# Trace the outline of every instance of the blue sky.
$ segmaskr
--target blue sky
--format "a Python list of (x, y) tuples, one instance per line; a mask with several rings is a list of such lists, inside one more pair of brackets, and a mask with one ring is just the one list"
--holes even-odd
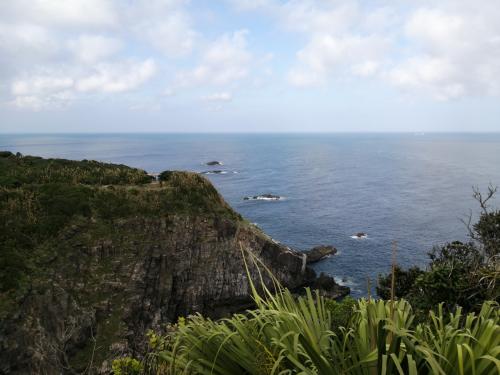
[(139, 1), (96, 0), (5, 0), (0, 15), (0, 132), (219, 132), (474, 131), (500, 131), (500, 0), (380, 1), (322, 0), (283, 1), (271, 0), (161, 0)]

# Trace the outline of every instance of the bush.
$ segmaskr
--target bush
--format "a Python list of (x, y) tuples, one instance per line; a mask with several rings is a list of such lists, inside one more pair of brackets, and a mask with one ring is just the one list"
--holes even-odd
[[(417, 324), (410, 303), (404, 300), (395, 301), (367, 300), (335, 302), (322, 298), (318, 291), (312, 292), (307, 288), (305, 296), (295, 297), (286, 289), (277, 284), (277, 293), (273, 294), (264, 286), (260, 295), (250, 278), (250, 285), (257, 308), (244, 314), (236, 314), (220, 321), (213, 321), (198, 314), (191, 317), (161, 341), (162, 345), (148, 357), (146, 372), (160, 374), (214, 374), (221, 375), (244, 374), (256, 375), (265, 374), (355, 374), (406, 375), (429, 374), (465, 374), (488, 375), (500, 371), (500, 363), (497, 358), (500, 351), (500, 321), (499, 304), (489, 301), (484, 302), (478, 314), (463, 315), (461, 307), (446, 317), (442, 304), (429, 313), (428, 321)], [(345, 326), (335, 329), (333, 314), (339, 314), (338, 319), (347, 322)]]
[(325, 305), (326, 309), (330, 314), (332, 321), (331, 330), (338, 331), (340, 327), (345, 327), (348, 325), (349, 321), (353, 314), (357, 301), (351, 297), (348, 296), (341, 300), (342, 301), (338, 301), (331, 299), (325, 299)]
[[(425, 316), (430, 309), (441, 303), (447, 311), (454, 311), (461, 306), (465, 312), (478, 312), (484, 300), (488, 299), (498, 301), (500, 297), (500, 288), (497, 281), (500, 280), (500, 211), (489, 211), (486, 202), (492, 198), (497, 189), (490, 187), (485, 198), (476, 188), (473, 195), (478, 201), (482, 210), (479, 221), (471, 226), (469, 221), (467, 225), (472, 242), (464, 243), (456, 241), (435, 248), (429, 253), (430, 263), (425, 271), (415, 267), (405, 270), (395, 266), (395, 297), (409, 300), (418, 313), (419, 317)], [(377, 291), (378, 295), (383, 298), (390, 298), (392, 275), (380, 276)]]
[(164, 182), (169, 180), (173, 173), (173, 171), (166, 170), (166, 171), (161, 172), (158, 177), (158, 180)]
[(0, 186), (11, 187), (15, 184), (18, 186), (25, 184), (59, 183), (97, 185), (117, 184), (121, 185), (136, 184), (146, 184), (152, 181), (152, 177), (148, 175), (145, 171), (127, 166), (93, 161), (77, 161), (61, 159), (44, 159), (39, 157), (29, 156), (24, 156), (18, 153), (15, 155), (8, 151), (1, 151), (0, 164)]
[(113, 375), (133, 375), (140, 374), (143, 369), (142, 364), (138, 360), (128, 357), (123, 358), (115, 359), (112, 364)]
[(195, 315), (174, 333), (170, 346), (151, 355), (156, 363), (148, 365), (158, 374), (281, 374), (409, 374), (466, 374), (489, 375), (500, 369), (497, 357), (500, 350), (500, 333), (498, 305), (486, 301), (478, 315), (471, 314), (465, 317), (459, 309), (449, 317), (445, 317), (442, 306), (429, 314), (429, 322), (416, 325), (410, 304), (405, 301), (361, 300), (356, 302), (349, 323), (335, 332), (330, 329), (332, 320), (325, 301), (318, 295), (307, 291), (307, 296), (296, 299), (286, 289), (276, 296), (269, 295), (265, 300), (257, 295), (258, 309), (243, 315), (239, 314), (218, 322)]
[(477, 240), (482, 244), (485, 252), (485, 255), (491, 258), (496, 257), (500, 254), (500, 211), (495, 211), (493, 212), (487, 212), (482, 214), (479, 220), (473, 227)]
[[(395, 298), (406, 298), (411, 292), (415, 285), (416, 279), (424, 273), (420, 268), (416, 267), (409, 268), (407, 271), (398, 266), (396, 266), (394, 270), (395, 274)], [(388, 275), (379, 275), (378, 284), (376, 288), (377, 293), (380, 298), (385, 299), (391, 299), (391, 287), (392, 275), (390, 274)]]

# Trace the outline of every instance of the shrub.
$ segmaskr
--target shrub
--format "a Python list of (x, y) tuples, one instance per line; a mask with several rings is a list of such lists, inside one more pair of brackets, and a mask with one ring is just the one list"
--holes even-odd
[(325, 306), (330, 315), (332, 320), (332, 324), (331, 329), (335, 331), (335, 330), (339, 330), (340, 327), (345, 327), (348, 325), (349, 321), (353, 314), (357, 301), (351, 297), (348, 296), (341, 300), (342, 301), (338, 301), (331, 299), (325, 299)]
[[(438, 305), (437, 311), (431, 311), (427, 322), (416, 324), (411, 306), (408, 301), (360, 300), (353, 304), (352, 316), (346, 319), (345, 313), (351, 301), (334, 303), (307, 289), (305, 296), (296, 297), (276, 283), (277, 294), (273, 294), (263, 285), (261, 296), (250, 279), (251, 289), (258, 308), (243, 314), (237, 314), (217, 322), (195, 314), (162, 341), (164, 346), (150, 355), (146, 372), (151, 370), (158, 374), (215, 374), (222, 375), (245, 374), (364, 374), (395, 374), (406, 375), (429, 374), (465, 374), (488, 375), (500, 371), (500, 325), (499, 305), (494, 302), (484, 302), (478, 315), (472, 313), (465, 316), (460, 308), (446, 317), (442, 304)], [(339, 318), (348, 321), (345, 326), (332, 331), (332, 312), (342, 312)]]
[(163, 182), (168, 181), (171, 176), (172, 176), (173, 172), (173, 171), (166, 170), (166, 171), (161, 172), (158, 177), (158, 180)]
[[(395, 297), (400, 298), (406, 298), (410, 293), (414, 287), (417, 279), (420, 276), (424, 273), (420, 268), (416, 267), (409, 268), (407, 271), (398, 266), (396, 266), (394, 270), (395, 276)], [(392, 275), (390, 274), (388, 275), (379, 275), (378, 286), (377, 284), (376, 290), (379, 297), (383, 299), (390, 299), (391, 295), (391, 283)]]
[(128, 357), (123, 358), (115, 359), (112, 364), (113, 375), (133, 375), (140, 374), (143, 369), (142, 364), (138, 360)]
[(155, 373), (172, 374), (318, 374), (445, 374), (467, 374), (488, 375), (500, 370), (500, 364), (497, 359), (500, 348), (500, 334), (498, 305), (490, 302), (484, 303), (479, 314), (463, 315), (460, 309), (447, 318), (440, 305), (436, 312), (430, 312), (430, 322), (414, 325), (414, 317), (410, 304), (405, 301), (361, 300), (356, 303), (349, 324), (336, 332), (330, 330), (332, 320), (323, 299), (316, 293), (307, 292), (307, 296), (296, 299), (285, 289), (279, 296), (259, 300), (258, 309), (217, 322), (195, 315), (173, 335), (173, 343), (167, 348), (155, 353)]

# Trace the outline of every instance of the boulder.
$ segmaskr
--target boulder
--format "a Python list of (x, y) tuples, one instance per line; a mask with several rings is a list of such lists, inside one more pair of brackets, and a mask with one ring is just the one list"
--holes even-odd
[(325, 274), (326, 273), (321, 273), (320, 276), (315, 279), (311, 286), (312, 289), (318, 289), (321, 295), (328, 298), (336, 299), (340, 299), (346, 296), (350, 293), (350, 288), (345, 286), (340, 285), (335, 282), (334, 278)]
[(335, 247), (328, 245), (322, 245), (314, 247), (313, 248), (306, 252), (307, 258), (306, 262), (309, 264), (317, 262), (331, 255), (332, 255), (336, 254), (337, 250)]

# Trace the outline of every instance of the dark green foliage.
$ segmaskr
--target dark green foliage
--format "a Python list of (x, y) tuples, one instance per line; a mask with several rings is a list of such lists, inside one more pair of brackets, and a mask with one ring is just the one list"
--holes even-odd
[[(48, 244), (57, 240), (60, 233), (75, 223), (92, 223), (106, 234), (110, 233), (113, 221), (137, 217), (158, 217), (172, 215), (190, 215), (228, 218), (239, 220), (240, 216), (227, 205), (207, 179), (194, 173), (180, 172), (169, 172), (169, 177), (162, 185), (150, 183), (151, 179), (144, 171), (120, 165), (107, 164), (90, 161), (73, 161), (57, 159), (45, 159), (29, 156), (15, 155), (9, 152), (0, 152), (0, 300), (0, 317), (5, 306), (15, 306), (17, 297), (21, 297), (38, 273), (45, 268), (40, 262), (45, 258), (58, 257), (57, 247)], [(40, 251), (47, 246), (49, 250)]]
[(412, 308), (407, 301), (361, 300), (354, 302), (346, 326), (332, 330), (331, 316), (328, 312), (328, 304), (320, 296), (307, 290), (306, 295), (296, 298), (286, 289), (275, 295), (266, 289), (267, 298), (257, 294), (253, 287), (257, 308), (244, 314), (236, 314), (226, 319), (214, 321), (198, 315), (190, 316), (185, 322), (169, 329), (166, 336), (150, 341), (152, 352), (144, 363), (145, 374), (204, 374), (208, 375), (263, 374), (283, 374), (326, 375), (345, 374), (368, 375), (469, 374), (484, 375), (497, 374), (500, 367), (497, 357), (500, 350), (500, 334), (498, 305), (492, 302), (485, 302), (478, 314), (464, 314), (460, 308), (454, 314), (447, 314), (441, 306), (435, 306), (424, 323), (416, 322)]
[(338, 331), (339, 328), (348, 326), (349, 321), (353, 314), (356, 306), (357, 302), (354, 298), (348, 296), (341, 300), (342, 301), (338, 301), (331, 299), (325, 299), (325, 306), (326, 310), (330, 312), (332, 324), (331, 325), (331, 329), (334, 331)]
[(500, 255), (500, 211), (496, 211), (492, 212), (486, 212), (482, 214), (479, 220), (473, 227), (477, 240), (483, 245), (486, 256), (490, 257), (494, 257)]
[(13, 154), (13, 153), (9, 151), (0, 151), (0, 158), (6, 158), (14, 155)]
[(126, 217), (133, 213), (133, 203), (129, 201), (128, 194), (123, 194), (123, 192), (119, 192), (115, 189), (107, 189), (105, 190), (101, 190), (96, 193), (93, 198), (92, 203), (96, 210), (96, 214), (101, 218), (108, 220), (119, 217)]
[(455, 241), (447, 244), (441, 247), (434, 247), (430, 253), (428, 254), (431, 261), (431, 267), (438, 267), (459, 268), (467, 271), (471, 271), (476, 268), (482, 263), (483, 259), (480, 252), (474, 244), (475, 243), (469, 243), (465, 244), (459, 241)]
[(138, 360), (128, 357), (123, 357), (125, 358), (120, 358), (113, 361), (112, 365), (113, 373), (115, 375), (136, 375), (141, 374), (142, 370), (143, 370), (142, 365)]
[(166, 170), (166, 171), (161, 172), (158, 177), (158, 180), (163, 182), (168, 181), (171, 176), (172, 176), (173, 172), (173, 171)]
[(80, 216), (89, 217), (91, 214), (91, 204), (90, 199), (94, 193), (93, 189), (85, 186), (77, 185), (72, 185), (57, 183), (42, 184), (38, 189), (37, 202), (39, 206), (39, 215), (43, 218), (38, 225), (41, 232), (45, 235), (49, 236), (55, 234), (70, 221), (73, 216)]
[(183, 210), (187, 208), (191, 211), (197, 212), (212, 211), (223, 204), (223, 200), (210, 182), (203, 177), (195, 173), (175, 172), (171, 172), (168, 180), (168, 184), (172, 195), (170, 200), (176, 209)]
[(3, 243), (0, 249), (2, 255), (0, 258), (0, 283), (3, 291), (14, 290), (21, 288), (26, 280), (26, 274), (29, 268), (21, 250), (17, 248), (15, 243), (11, 240)]
[[(421, 270), (415, 267), (407, 270), (396, 267), (395, 297), (404, 298), (410, 301), (416, 311), (424, 315), (439, 303), (443, 303), (445, 308), (450, 311), (454, 311), (460, 305), (466, 312), (477, 311), (483, 301), (493, 297), (485, 286), (477, 271), (483, 266), (483, 259), (477, 247), (472, 243), (465, 244), (460, 242), (455, 242), (436, 248), (429, 254), (431, 261), (427, 270)], [(384, 276), (380, 276), (377, 292), (381, 298), (390, 298), (391, 274)]]
[(453, 242), (442, 247), (436, 248), (429, 254), (431, 261), (428, 271), (423, 273), (415, 282), (415, 287), (413, 291), (415, 300), (419, 307), (427, 310), (442, 302), (447, 309), (453, 310), (458, 306), (463, 307), (465, 311), (473, 311), (477, 310), (484, 300), (488, 298), (487, 291), (478, 278), (476, 271), (482, 265), (482, 258), (476, 246), (472, 243), (466, 244), (459, 242)]
[[(490, 212), (485, 209), (484, 200), (480, 200), (483, 211), (478, 222), (472, 226), (470, 233), (475, 242), (466, 243), (454, 242), (433, 249), (429, 254), (430, 262), (428, 267), (425, 271), (414, 267), (407, 270), (396, 267), (395, 272), (396, 279), (395, 294), (396, 298), (404, 298), (410, 301), (417, 313), (421, 316), (426, 314), (428, 310), (440, 303), (449, 311), (453, 311), (459, 306), (463, 308), (465, 312), (477, 312), (484, 300), (489, 299), (498, 301), (500, 295), (498, 281), (500, 277), (499, 251), (500, 243), (500, 211)], [(391, 274), (384, 276), (380, 276), (377, 292), (381, 298), (390, 298)]]
[(118, 165), (85, 160), (83, 161), (76, 161), (61, 159), (44, 159), (39, 157), (29, 156), (23, 156), (19, 153), (15, 155), (7, 151), (3, 151), (0, 160), (0, 186), (9, 187), (16, 187), (25, 184), (60, 183), (99, 185), (117, 184), (121, 185), (132, 184), (145, 184), (151, 182), (152, 177), (147, 175), (145, 171), (122, 165)]
[[(409, 268), (407, 271), (398, 266), (395, 266), (395, 297), (402, 298), (408, 295), (414, 286), (416, 279), (424, 273), (420, 268), (416, 267)], [(378, 284), (376, 288), (378, 296), (383, 299), (389, 300), (391, 297), (391, 274), (385, 276), (381, 275), (379, 277)]]

